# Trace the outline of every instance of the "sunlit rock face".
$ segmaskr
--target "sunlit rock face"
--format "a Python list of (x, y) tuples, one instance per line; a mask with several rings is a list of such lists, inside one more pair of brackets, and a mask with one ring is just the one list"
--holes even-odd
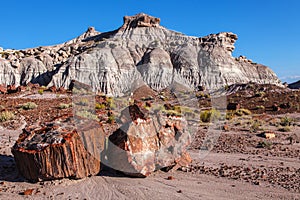
[(271, 69), (260, 64), (255, 63), (243, 56), (235, 59), (232, 55), (237, 35), (225, 32), (214, 34), (199, 38), (185, 35), (165, 28), (160, 25), (160, 19), (144, 14), (124, 17), (124, 24), (117, 30), (101, 33), (91, 27), (83, 34), (77, 38), (59, 45), (20, 50), (1, 50), (0, 69), (0, 84), (26, 85), (30, 82), (48, 86), (68, 87), (72, 80), (76, 80), (92, 86), (95, 91), (100, 91), (107, 94), (119, 96), (132, 90), (137, 80), (141, 80), (153, 89), (158, 91), (167, 87), (173, 83), (178, 83), (196, 90), (200, 85), (212, 90), (236, 83), (246, 83), (251, 82), (281, 85), (280, 81)]

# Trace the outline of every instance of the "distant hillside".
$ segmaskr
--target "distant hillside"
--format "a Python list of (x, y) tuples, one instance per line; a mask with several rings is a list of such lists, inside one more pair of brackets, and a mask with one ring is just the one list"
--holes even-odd
[(236, 58), (232, 56), (237, 35), (226, 32), (214, 34), (199, 38), (188, 36), (172, 31), (160, 26), (160, 19), (144, 14), (139, 14), (131, 17), (124, 17), (124, 24), (119, 28), (113, 31), (101, 33), (91, 27), (82, 35), (70, 41), (59, 45), (20, 50), (4, 50), (0, 52), (0, 84), (26, 85), (30, 82), (48, 86), (68, 87), (73, 79), (92, 86), (94, 90), (102, 91), (107, 94), (121, 95), (131, 90), (137, 82), (141, 80), (154, 90), (161, 90), (174, 83), (178, 83), (195, 90), (203, 86), (208, 89), (218, 89), (230, 84), (254, 82), (261, 84), (270, 84), (281, 85), (281, 82), (270, 68), (252, 61), (243, 56)]
[(300, 79), (299, 81), (289, 84), (288, 87), (292, 89), (300, 89)]

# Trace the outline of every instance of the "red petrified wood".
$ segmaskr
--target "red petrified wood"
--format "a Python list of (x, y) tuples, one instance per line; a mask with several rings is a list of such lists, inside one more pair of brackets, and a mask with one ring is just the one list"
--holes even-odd
[(176, 169), (182, 166), (186, 166), (192, 161), (186, 149), (190, 142), (190, 136), (186, 128), (186, 122), (183, 118), (177, 117), (168, 117), (164, 115), (151, 117), (136, 105), (131, 105), (128, 110), (132, 121), (125, 121), (125, 123), (109, 137), (108, 145), (105, 154), (106, 159), (102, 159), (102, 163), (114, 169), (121, 171), (129, 176), (144, 177), (159, 169)]
[[(55, 122), (43, 124), (36, 126), (31, 126), (24, 129), (18, 140), (12, 148), (12, 152), (15, 158), (16, 164), (19, 171), (24, 177), (31, 181), (48, 180), (63, 178), (72, 178), (76, 179), (98, 174), (100, 170), (100, 156), (95, 155), (95, 147), (94, 143), (100, 144), (104, 141), (98, 138), (97, 141), (92, 141), (95, 137), (96, 133), (102, 134), (100, 126), (88, 124), (89, 128), (81, 132), (76, 129), (69, 118), (62, 121), (55, 120)], [(92, 150), (92, 152), (88, 151), (87, 149)], [(89, 144), (89, 148), (85, 147)], [(100, 150), (103, 147), (99, 147)]]

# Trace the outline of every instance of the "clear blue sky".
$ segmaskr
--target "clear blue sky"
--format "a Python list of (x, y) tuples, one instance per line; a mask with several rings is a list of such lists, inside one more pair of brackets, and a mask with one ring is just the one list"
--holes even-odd
[(40, 1), (34, 0), (21, 1), (15, 0), (1, 1), (0, 47), (18, 49), (61, 43), (78, 36), (90, 26), (94, 26), (98, 31), (103, 32), (115, 29), (122, 25), (122, 16), (131, 15), (142, 12), (161, 18), (161, 24), (170, 29), (194, 36), (204, 36), (211, 33), (230, 31), (238, 34), (239, 38), (236, 44), (235, 56), (244, 55), (256, 62), (269, 66), (284, 81), (300, 80), (300, 0), (217, 0), (213, 1), (191, 0), (178, 1), (174, 0), (112, 0), (108, 1), (92, 0), (79, 1), (63, 0)]

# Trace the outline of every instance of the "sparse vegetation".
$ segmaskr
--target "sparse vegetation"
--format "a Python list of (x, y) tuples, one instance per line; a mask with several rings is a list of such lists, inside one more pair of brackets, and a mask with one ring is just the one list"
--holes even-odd
[(66, 109), (72, 107), (72, 104), (68, 104), (63, 103), (59, 104), (58, 108), (61, 109)]
[(258, 142), (257, 148), (266, 148), (270, 149), (272, 146), (272, 142), (265, 141), (262, 141)]
[(262, 105), (259, 105), (255, 107), (257, 108), (255, 109), (260, 110), (264, 110), (266, 108)]
[(250, 128), (250, 132), (257, 132), (260, 128), (262, 124), (262, 122), (258, 120), (254, 120), (254, 122), (253, 120)]
[(242, 109), (238, 109), (234, 111), (228, 110), (226, 113), (226, 119), (229, 120), (233, 119), (235, 116), (241, 117), (245, 115), (251, 115), (252, 113), (251, 111), (247, 109), (241, 108)]
[(281, 126), (291, 126), (294, 120), (292, 118), (285, 116), (286, 117), (282, 117), (280, 123)]
[(39, 89), (38, 92), (41, 96), (44, 92), (44, 90), (43, 89)]
[(22, 104), (20, 107), (21, 109), (28, 110), (34, 109), (38, 107), (38, 105), (33, 102), (29, 102)]
[(205, 93), (201, 91), (202, 92), (197, 92), (195, 96), (198, 98), (210, 98), (211, 97), (210, 94), (206, 93)]
[(9, 111), (3, 111), (5, 112), (1, 112), (0, 115), (0, 122), (3, 122), (11, 120), (15, 118), (15, 116), (13, 112)]
[(96, 102), (95, 109), (105, 109), (107, 107), (103, 104), (97, 103)]
[(89, 102), (88, 99), (84, 98), (80, 100), (77, 104), (83, 106), (87, 106)]
[(290, 126), (285, 126), (280, 128), (279, 127), (278, 131), (285, 132), (290, 132), (291, 130)]
[(262, 97), (266, 94), (264, 93), (266, 92), (260, 91), (255, 93), (255, 97)]
[(252, 114), (250, 110), (241, 108), (241, 109), (236, 110), (234, 113), (235, 115), (240, 116), (247, 115), (251, 115)]
[(200, 119), (202, 122), (206, 122), (206, 123), (208, 122), (215, 121), (221, 117), (221, 113), (217, 110), (216, 109), (212, 109), (210, 110), (206, 110), (201, 112), (200, 115)]
[(114, 115), (112, 115), (108, 117), (107, 123), (111, 123), (110, 124), (114, 123), (115, 119)]
[(116, 106), (113, 98), (112, 97), (108, 97), (106, 101), (107, 101), (107, 104), (109, 108), (114, 109), (116, 108)]
[(226, 91), (229, 89), (229, 86), (226, 84), (224, 88)]
[(80, 111), (76, 112), (76, 115), (81, 117), (90, 119), (94, 120), (98, 120), (98, 116), (88, 111), (84, 110), (85, 111)]

